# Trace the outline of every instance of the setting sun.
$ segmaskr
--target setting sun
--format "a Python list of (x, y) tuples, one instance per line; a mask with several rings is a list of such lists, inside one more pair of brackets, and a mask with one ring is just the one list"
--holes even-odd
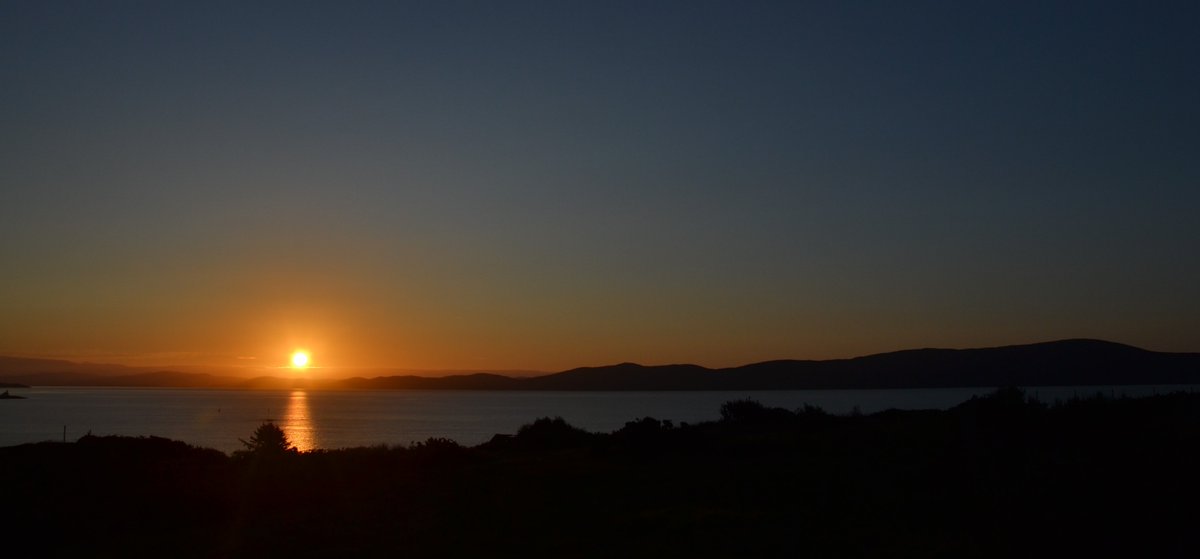
[(302, 369), (308, 366), (310, 359), (309, 355), (306, 351), (296, 350), (291, 357), (291, 363), (293, 368)]

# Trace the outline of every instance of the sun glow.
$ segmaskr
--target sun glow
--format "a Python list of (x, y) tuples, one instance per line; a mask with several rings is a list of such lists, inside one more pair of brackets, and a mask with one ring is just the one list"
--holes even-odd
[(301, 350), (296, 350), (291, 356), (291, 364), (294, 369), (303, 369), (308, 367), (310, 360), (309, 354), (305, 351)]

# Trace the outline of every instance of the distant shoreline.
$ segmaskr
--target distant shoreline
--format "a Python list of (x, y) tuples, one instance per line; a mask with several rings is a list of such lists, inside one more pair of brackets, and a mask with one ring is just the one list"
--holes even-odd
[(717, 369), (687, 364), (649, 366), (632, 363), (595, 367), (583, 367), (540, 376), (516, 377), (484, 372), (433, 377), (408, 375), (345, 378), (332, 380), (286, 378), (269, 376), (248, 379), (228, 376), (170, 371), (130, 372), (127, 367), (108, 375), (92, 363), (73, 371), (61, 362), (52, 362), (53, 370), (20, 373), (0, 372), (0, 381), (30, 386), (161, 387), (275, 389), (370, 389), (578, 391), (678, 391), (958, 388), (1009, 386), (1094, 386), (1200, 384), (1200, 354), (1155, 352), (1112, 342), (1078, 339), (1024, 345), (971, 349), (916, 349), (851, 358), (819, 361), (781, 360)]

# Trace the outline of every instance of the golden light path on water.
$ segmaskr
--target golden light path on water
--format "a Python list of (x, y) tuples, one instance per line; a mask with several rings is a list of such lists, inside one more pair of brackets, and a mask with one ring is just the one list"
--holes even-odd
[(283, 430), (291, 443), (300, 451), (308, 451), (317, 448), (318, 443), (305, 390), (292, 390), (289, 396), (285, 413), (280, 426)]

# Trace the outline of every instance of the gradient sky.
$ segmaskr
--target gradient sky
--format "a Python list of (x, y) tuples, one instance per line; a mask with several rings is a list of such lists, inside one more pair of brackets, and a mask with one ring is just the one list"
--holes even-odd
[(724, 366), (771, 359), (844, 357), (914, 347), (968, 347), (1091, 336), (1166, 351), (1200, 351), (1200, 3), (1192, 2), (420, 2), (2, 2), (0, 13), (0, 353), (140, 364), (283, 364), (294, 346), (311, 348), (316, 365), (548, 370), (624, 361)]

